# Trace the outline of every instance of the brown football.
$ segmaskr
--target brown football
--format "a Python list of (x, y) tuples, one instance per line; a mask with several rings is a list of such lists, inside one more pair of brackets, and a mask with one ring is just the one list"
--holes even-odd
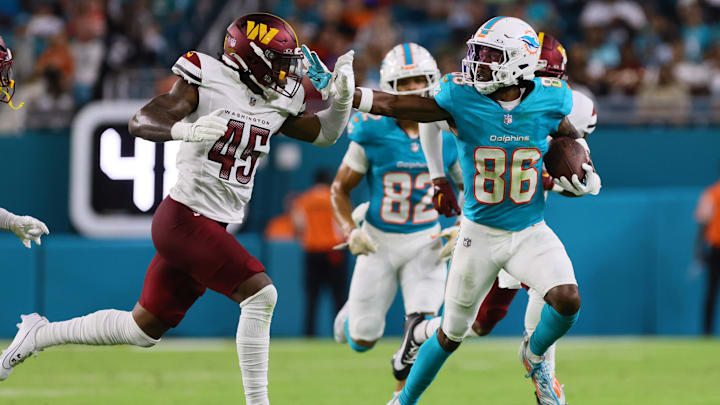
[(582, 167), (582, 163), (588, 163), (592, 165), (589, 155), (581, 145), (573, 139), (568, 137), (559, 137), (550, 141), (548, 150), (543, 158), (545, 167), (550, 175), (554, 178), (565, 176), (569, 181), (573, 174), (577, 174), (579, 180), (583, 181), (585, 173)]

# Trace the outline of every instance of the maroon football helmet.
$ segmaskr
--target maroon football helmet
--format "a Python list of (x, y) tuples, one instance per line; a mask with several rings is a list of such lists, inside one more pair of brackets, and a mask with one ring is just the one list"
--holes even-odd
[(566, 79), (566, 73), (567, 55), (565, 49), (556, 38), (543, 32), (539, 32), (538, 36), (541, 46), (541, 54), (539, 58), (538, 67), (535, 74), (540, 77), (554, 77), (562, 79)]
[(13, 60), (11, 51), (6, 45), (1, 36), (0, 37), (0, 87), (3, 91), (0, 95), (0, 102), (9, 103), (15, 91), (14, 83), (10, 77)]
[(300, 88), (303, 74), (302, 53), (299, 48), (297, 36), (291, 26), (281, 18), (267, 13), (252, 13), (239, 18), (230, 24), (227, 29), (223, 47), (223, 58), (233, 63), (240, 69), (249, 73), (248, 77), (263, 90), (266, 96), (271, 95), (265, 90), (271, 90), (288, 97), (292, 98)]

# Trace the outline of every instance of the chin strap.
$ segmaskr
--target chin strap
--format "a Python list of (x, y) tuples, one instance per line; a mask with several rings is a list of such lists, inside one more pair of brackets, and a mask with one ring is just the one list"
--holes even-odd
[(242, 67), (237, 65), (236, 63), (225, 55), (222, 55), (222, 61), (228, 66), (239, 74), (240, 81), (246, 85), (254, 93), (269, 101), (276, 99), (279, 95), (278, 93), (267, 88), (259, 83), (252, 74), (251, 72), (241, 59), (239, 61), (242, 65)]

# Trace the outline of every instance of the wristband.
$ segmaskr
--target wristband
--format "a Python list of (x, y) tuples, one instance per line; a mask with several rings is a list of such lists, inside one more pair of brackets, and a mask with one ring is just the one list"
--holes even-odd
[(373, 101), (373, 92), (371, 89), (363, 87), (357, 87), (361, 92), (361, 97), (359, 105), (357, 108), (358, 111), (366, 113), (369, 113), (372, 107)]

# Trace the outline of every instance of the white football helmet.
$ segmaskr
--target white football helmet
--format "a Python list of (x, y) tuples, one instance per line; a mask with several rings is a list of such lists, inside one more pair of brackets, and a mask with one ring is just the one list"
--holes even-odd
[[(441, 75), (436, 62), (427, 49), (415, 43), (404, 43), (395, 46), (387, 53), (382, 62), (380, 72), (380, 84), (381, 90), (388, 93), (401, 95), (410, 94), (424, 95), (429, 93), (435, 86), (439, 80)], [(424, 75), (427, 80), (427, 87), (418, 90), (400, 91), (397, 90), (397, 81), (400, 79)]]
[[(497, 16), (485, 22), (467, 42), (468, 50), (466, 58), (462, 60), (463, 76), (466, 82), (471, 84), (482, 94), (489, 94), (501, 87), (518, 84), (519, 79), (530, 80), (534, 78), (534, 73), (538, 63), (541, 49), (537, 34), (531, 26), (521, 19), (511, 17)], [(477, 76), (481, 66), (489, 67), (492, 77), (488, 79)], [(488, 48), (495, 50), (499, 60), (486, 57)]]

